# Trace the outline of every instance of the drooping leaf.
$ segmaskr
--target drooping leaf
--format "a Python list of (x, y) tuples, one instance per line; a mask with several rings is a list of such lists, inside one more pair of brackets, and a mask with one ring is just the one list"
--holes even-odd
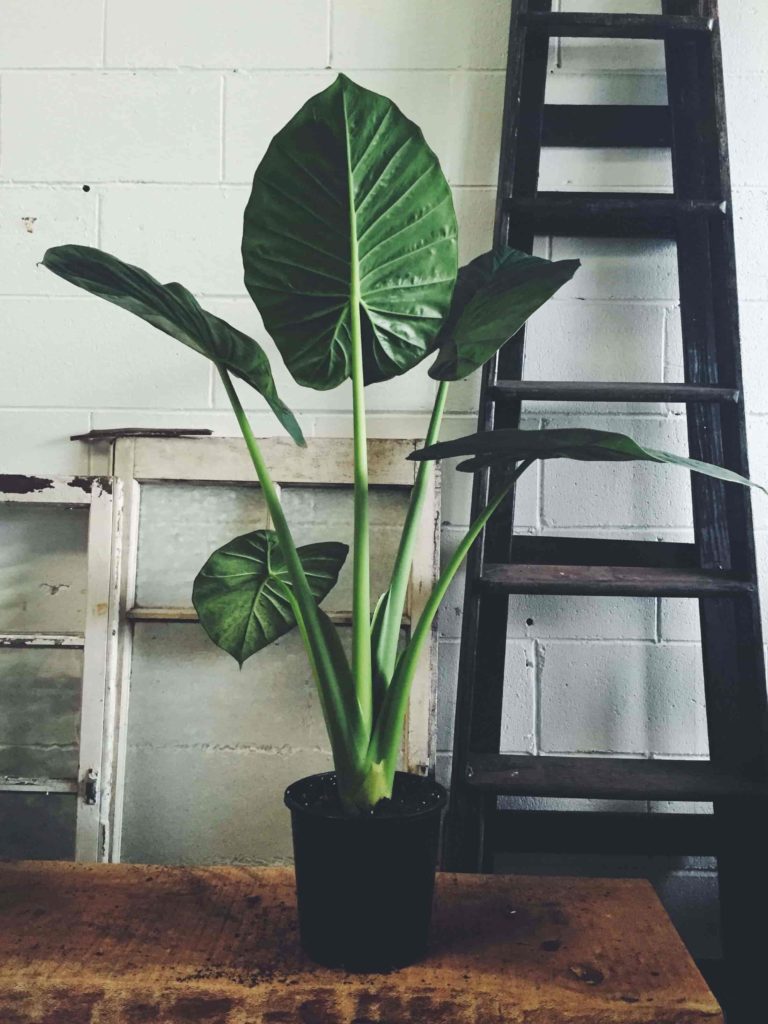
[[(211, 555), (195, 579), (192, 599), (201, 623), (213, 642), (229, 653), (242, 665), (247, 658), (293, 628), (296, 620), (289, 592), (292, 588), (290, 576), (275, 531), (258, 530), (234, 539)], [(323, 542), (302, 546), (298, 551), (312, 594), (319, 603), (335, 585), (348, 552), (348, 545), (334, 542)]]
[(458, 469), (467, 472), (474, 472), (493, 466), (513, 465), (524, 460), (566, 458), (583, 461), (643, 461), (672, 464), (728, 482), (757, 487), (764, 490), (762, 486), (730, 470), (697, 460), (660, 450), (645, 448), (628, 436), (618, 433), (578, 428), (535, 430), (503, 429), (478, 433), (418, 450), (410, 454), (409, 458), (416, 461), (471, 456), (468, 460), (458, 465)]
[(418, 129), (390, 100), (357, 85), (341, 74), (331, 86), (310, 99), (273, 140), (255, 174), (252, 193), (245, 212), (242, 252), (247, 286), (292, 375), (301, 384), (320, 390), (336, 387), (351, 375), (351, 320), (355, 277), (359, 285), (365, 383), (385, 380), (409, 370), (432, 351), (438, 329), (449, 308), (457, 270), (457, 228), (450, 189), (437, 159)]
[(183, 285), (176, 283), (162, 284), (146, 272), (98, 249), (76, 245), (64, 245), (48, 249), (42, 262), (49, 270), (71, 283), (127, 310), (199, 353), (219, 364), (250, 385), (265, 398), (280, 422), (297, 444), (305, 445), (301, 430), (293, 414), (278, 397), (267, 356), (256, 341), (202, 308), (194, 297)]
[(431, 377), (441, 380), (457, 380), (465, 377), (481, 366), (503, 345), (516, 334), (527, 320), (564, 284), (572, 278), (580, 264), (577, 259), (553, 262), (510, 249), (500, 253), (488, 252), (478, 257), (459, 271), (450, 311), (438, 335), (438, 356), (429, 371)]

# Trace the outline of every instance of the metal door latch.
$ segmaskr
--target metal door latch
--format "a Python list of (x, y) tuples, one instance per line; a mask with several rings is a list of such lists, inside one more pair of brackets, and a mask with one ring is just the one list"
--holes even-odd
[(90, 768), (86, 774), (84, 782), (84, 802), (88, 805), (95, 805), (97, 801), (98, 772)]

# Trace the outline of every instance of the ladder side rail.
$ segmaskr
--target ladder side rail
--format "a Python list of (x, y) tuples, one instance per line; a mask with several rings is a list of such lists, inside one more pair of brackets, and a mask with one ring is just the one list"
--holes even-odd
[[(707, 43), (666, 42), (668, 86), (672, 117), (675, 190), (687, 198), (714, 193), (725, 204), (721, 215), (697, 226), (681, 226), (678, 247), (687, 382), (741, 385), (737, 297), (718, 23)], [(710, 758), (727, 769), (738, 765), (748, 772), (764, 771), (767, 745), (765, 677), (757, 593), (699, 601)], [(768, 908), (768, 884), (763, 873), (768, 844), (760, 839), (753, 822), (765, 819), (768, 803), (764, 798), (747, 797), (714, 800), (715, 831), (729, 1024), (748, 1024), (761, 1000), (762, 944), (757, 940)], [(709, 567), (726, 556), (729, 565), (755, 577), (750, 496), (740, 488), (722, 487), (714, 492), (697, 483), (693, 487), (694, 517), (701, 564)], [(747, 472), (745, 409), (742, 404), (732, 409), (705, 410), (695, 404), (687, 413), (692, 456), (721, 461), (742, 472)], [(679, 0), (664, 0), (664, 13), (678, 13), (693, 6), (717, 17), (716, 2), (707, 0), (691, 5)], [(681, 144), (690, 103), (695, 106), (689, 123), (699, 137)], [(703, 512), (712, 500), (713, 530), (702, 528)], [(712, 303), (702, 322), (697, 318), (706, 299)], [(695, 279), (701, 263), (706, 274)], [(688, 94), (681, 82), (683, 75), (687, 81)]]
[[(477, 871), (483, 863), (483, 825), (487, 812), (493, 809), (488, 797), (471, 792), (465, 785), (465, 773), (469, 754), (478, 733), (476, 722), (486, 708), (485, 692), (477, 701), (478, 680), (488, 678), (480, 661), (491, 623), (487, 612), (492, 609), (491, 618), (503, 641), (499, 674), (503, 687), (503, 661), (506, 645), (507, 598), (481, 598), (478, 586), (489, 536), (486, 529), (470, 552), (467, 562), (454, 732), (450, 806), (446, 817), (443, 862), (451, 870)], [(523, 115), (522, 104), (529, 91), (525, 89), (527, 32), (519, 24), (520, 16), (529, 9), (551, 9), (551, 0), (512, 0), (510, 18), (507, 67), (493, 246), (500, 247), (509, 242), (509, 217), (503, 202), (511, 193), (519, 173), (518, 146)], [(519, 423), (520, 401), (505, 409), (497, 408), (488, 396), (489, 389), (508, 368), (506, 364), (512, 359), (519, 364), (518, 377), (522, 368), (522, 341), (521, 332), (504, 348), (512, 354), (499, 353), (483, 368), (478, 419), (478, 432), (503, 426)], [(489, 472), (476, 475), (473, 485), (471, 515), (473, 520), (486, 504), (494, 482)], [(544, 39), (545, 55), (548, 51), (548, 41)], [(507, 530), (511, 532), (511, 522), (507, 519)]]

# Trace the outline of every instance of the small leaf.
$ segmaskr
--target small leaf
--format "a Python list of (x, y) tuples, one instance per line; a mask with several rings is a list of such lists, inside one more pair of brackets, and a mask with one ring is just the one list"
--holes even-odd
[[(192, 599), (201, 623), (213, 642), (229, 653), (242, 665), (247, 658), (293, 628), (297, 624), (289, 592), (293, 588), (275, 531), (258, 530), (234, 539), (211, 555), (195, 579)], [(334, 542), (321, 542), (300, 547), (298, 552), (306, 573), (310, 589), (319, 603), (335, 585), (348, 552), (348, 545)]]
[(500, 253), (488, 252), (478, 257), (459, 271), (450, 311), (440, 330), (437, 341), (440, 353), (428, 373), (434, 378), (442, 380), (457, 380), (465, 377), (481, 366), (518, 332), (525, 322), (572, 277), (580, 265), (578, 260), (553, 262), (510, 249)]
[(202, 308), (194, 297), (183, 285), (176, 283), (163, 285), (142, 269), (128, 264), (109, 254), (87, 246), (65, 245), (48, 249), (43, 259), (43, 265), (63, 279), (132, 313), (228, 370), (251, 386), (265, 398), (280, 422), (297, 444), (304, 445), (305, 441), (295, 416), (280, 399), (277, 393), (267, 356), (256, 341)]
[(583, 461), (644, 461), (677, 465), (692, 471), (725, 481), (755, 487), (765, 491), (763, 487), (728, 469), (664, 451), (643, 447), (631, 438), (619, 433), (577, 428), (538, 430), (502, 429), (473, 434), (451, 441), (439, 443), (411, 453), (409, 459), (421, 461), (458, 457), (472, 456), (456, 468), (466, 472), (475, 472), (493, 466), (502, 467), (526, 460), (565, 458)]
[(433, 351), (435, 337), (449, 309), (457, 271), (457, 227), (451, 192), (437, 158), (420, 131), (392, 101), (340, 75), (329, 87), (311, 98), (273, 139), (255, 174), (252, 192), (245, 212), (242, 250), (246, 285), (295, 380), (318, 391), (336, 387), (352, 374), (352, 315), (358, 279), (365, 384), (382, 381), (406, 372)]

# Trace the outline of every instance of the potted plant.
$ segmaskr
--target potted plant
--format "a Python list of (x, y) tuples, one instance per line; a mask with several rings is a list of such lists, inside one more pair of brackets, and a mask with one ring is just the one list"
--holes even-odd
[[(413, 961), (426, 949), (440, 815), (446, 792), (432, 780), (397, 772), (404, 718), (415, 666), (448, 586), (476, 538), (527, 467), (540, 458), (666, 461), (741, 484), (750, 482), (729, 471), (640, 446), (624, 435), (588, 430), (497, 431), (437, 445), (449, 384), (481, 367), (576, 271), (577, 260), (554, 263), (510, 250), (485, 254), (458, 271), (456, 222), (449, 185), (420, 131), (393, 103), (340, 75), (331, 86), (310, 99), (273, 140), (256, 173), (245, 213), (242, 249), (246, 285), (291, 374), (300, 385), (324, 391), (352, 379), (354, 437), (353, 637), (350, 661), (335, 627), (319, 605), (335, 583), (349, 548), (341, 542), (296, 547), (261, 450), (232, 383), (233, 375), (258, 390), (296, 444), (305, 444), (298, 421), (278, 396), (266, 356), (256, 341), (204, 310), (180, 283), (161, 284), (147, 273), (96, 249), (73, 245), (49, 249), (42, 262), (57, 275), (138, 315), (215, 363), (247, 445), (274, 527), (237, 537), (211, 555), (194, 582), (193, 601), (207, 634), (240, 663), (297, 625), (311, 663), (331, 745), (335, 771), (301, 780), (288, 788), (285, 799), (292, 813), (302, 944), (320, 962), (381, 970)], [(421, 459), (388, 589), (371, 606), (365, 401), (365, 385), (394, 379), (436, 353), (428, 373), (439, 382), (425, 446), (411, 457)], [(398, 647), (416, 533), (435, 457), (468, 455), (460, 470), (507, 467), (506, 481), (472, 525), (448, 562), (403, 650)]]

